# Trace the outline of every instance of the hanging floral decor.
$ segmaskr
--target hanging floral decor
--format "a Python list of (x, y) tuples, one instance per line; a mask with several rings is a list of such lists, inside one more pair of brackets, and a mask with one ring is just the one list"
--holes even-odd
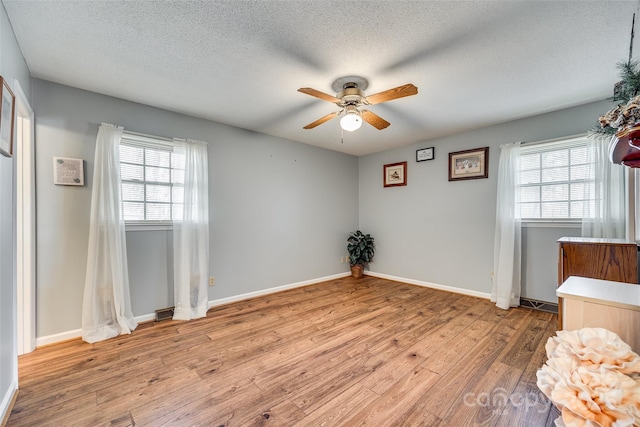
[(615, 164), (621, 164), (633, 168), (640, 168), (640, 63), (630, 60), (626, 63), (621, 63), (617, 65), (621, 71), (620, 75), (621, 81), (616, 84), (612, 100), (618, 104), (599, 118), (599, 125), (591, 130), (590, 137), (610, 137), (608, 149), (610, 161)]
[(596, 134), (611, 135), (625, 128), (633, 126), (640, 122), (640, 64), (636, 61), (631, 61), (626, 63), (619, 63), (618, 67), (621, 71), (620, 76), (622, 80), (615, 85), (614, 95), (610, 100), (616, 103), (616, 106), (599, 118), (599, 125), (591, 131)]

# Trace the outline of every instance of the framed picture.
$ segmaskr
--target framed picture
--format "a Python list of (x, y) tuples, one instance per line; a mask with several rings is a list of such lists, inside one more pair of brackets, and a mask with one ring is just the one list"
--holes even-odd
[(15, 97), (9, 86), (4, 78), (0, 77), (1, 84), (0, 85), (1, 96), (0, 105), (0, 153), (8, 157), (13, 156), (13, 137), (14, 129)]
[(475, 179), (488, 178), (489, 147), (484, 147), (476, 149), (454, 152), (449, 153), (449, 166), (448, 181)]
[(429, 160), (433, 160), (434, 158), (434, 147), (428, 147), (430, 148), (425, 148), (416, 150), (416, 161), (419, 162)]
[(383, 171), (384, 187), (388, 187), (405, 186), (407, 185), (407, 161), (384, 165)]
[(83, 160), (79, 159), (59, 157), (54, 157), (53, 162), (54, 184), (57, 185), (61, 185), (84, 186), (84, 175)]

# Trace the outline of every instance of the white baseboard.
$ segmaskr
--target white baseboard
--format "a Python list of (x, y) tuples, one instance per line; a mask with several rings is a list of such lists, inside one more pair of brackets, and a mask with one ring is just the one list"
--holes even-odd
[(148, 321), (152, 321), (156, 319), (156, 314), (154, 313), (150, 313), (152, 314), (148, 314), (134, 317), (134, 320), (138, 323), (146, 322)]
[(450, 292), (486, 299), (490, 299), (491, 294), (487, 293), (460, 288), (443, 285), (427, 282), (395, 276), (369, 271), (365, 271), (365, 275), (406, 283)]
[[(82, 336), (82, 329), (76, 329), (74, 330), (64, 332), (36, 338), (36, 348), (44, 345), (52, 344), (72, 339), (79, 338)], [(139, 323), (148, 321), (155, 320), (156, 316), (154, 312), (153, 314), (148, 314), (134, 317), (135, 321)]]
[(82, 329), (77, 329), (59, 333), (40, 337), (36, 337), (36, 348), (45, 345), (51, 344), (76, 338), (81, 337)]
[(2, 399), (0, 406), (0, 425), (5, 425), (2, 423), (8, 419), (11, 405), (17, 392), (18, 392), (18, 388), (17, 379), (14, 378)]
[(216, 306), (261, 296), (283, 291), (286, 290), (310, 285), (340, 278), (351, 276), (351, 272), (346, 272), (315, 279), (290, 284), (276, 287), (253, 292), (247, 293), (225, 298), (209, 301), (209, 308)]
[[(309, 280), (280, 286), (253, 292), (247, 293), (225, 298), (209, 301), (208, 306), (209, 308), (220, 305), (265, 295), (295, 288), (323, 282), (349, 276), (351, 272), (346, 272), (328, 276)], [(67, 340), (82, 337), (82, 329), (73, 330), (36, 338), (36, 347), (55, 343)], [(142, 322), (155, 320), (156, 316), (154, 313), (138, 316), (134, 318), (138, 323)]]

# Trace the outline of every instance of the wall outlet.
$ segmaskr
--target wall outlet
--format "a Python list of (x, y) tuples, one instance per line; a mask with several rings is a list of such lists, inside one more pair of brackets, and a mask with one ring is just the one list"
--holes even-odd
[(215, 277), (211, 276), (210, 278), (209, 276), (209, 287), (213, 287), (215, 284)]

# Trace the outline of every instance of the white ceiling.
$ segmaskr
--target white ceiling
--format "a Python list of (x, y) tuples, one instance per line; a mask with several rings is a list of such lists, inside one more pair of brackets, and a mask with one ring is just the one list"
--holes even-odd
[[(34, 77), (354, 155), (363, 155), (609, 97), (618, 76), (616, 63), (627, 60), (632, 16), (638, 7), (637, 1), (371, 1), (367, 0), (223, 1), (44, 1), (2, 0), (31, 73)], [(334, 105), (298, 92), (299, 87), (311, 87), (333, 95), (332, 81), (346, 75), (360, 75), (369, 80), (368, 95), (411, 82), (419, 88), (418, 95), (368, 107), (392, 124), (382, 132), (366, 124), (358, 131), (341, 136), (338, 118), (309, 131), (301, 127), (339, 108)]]

